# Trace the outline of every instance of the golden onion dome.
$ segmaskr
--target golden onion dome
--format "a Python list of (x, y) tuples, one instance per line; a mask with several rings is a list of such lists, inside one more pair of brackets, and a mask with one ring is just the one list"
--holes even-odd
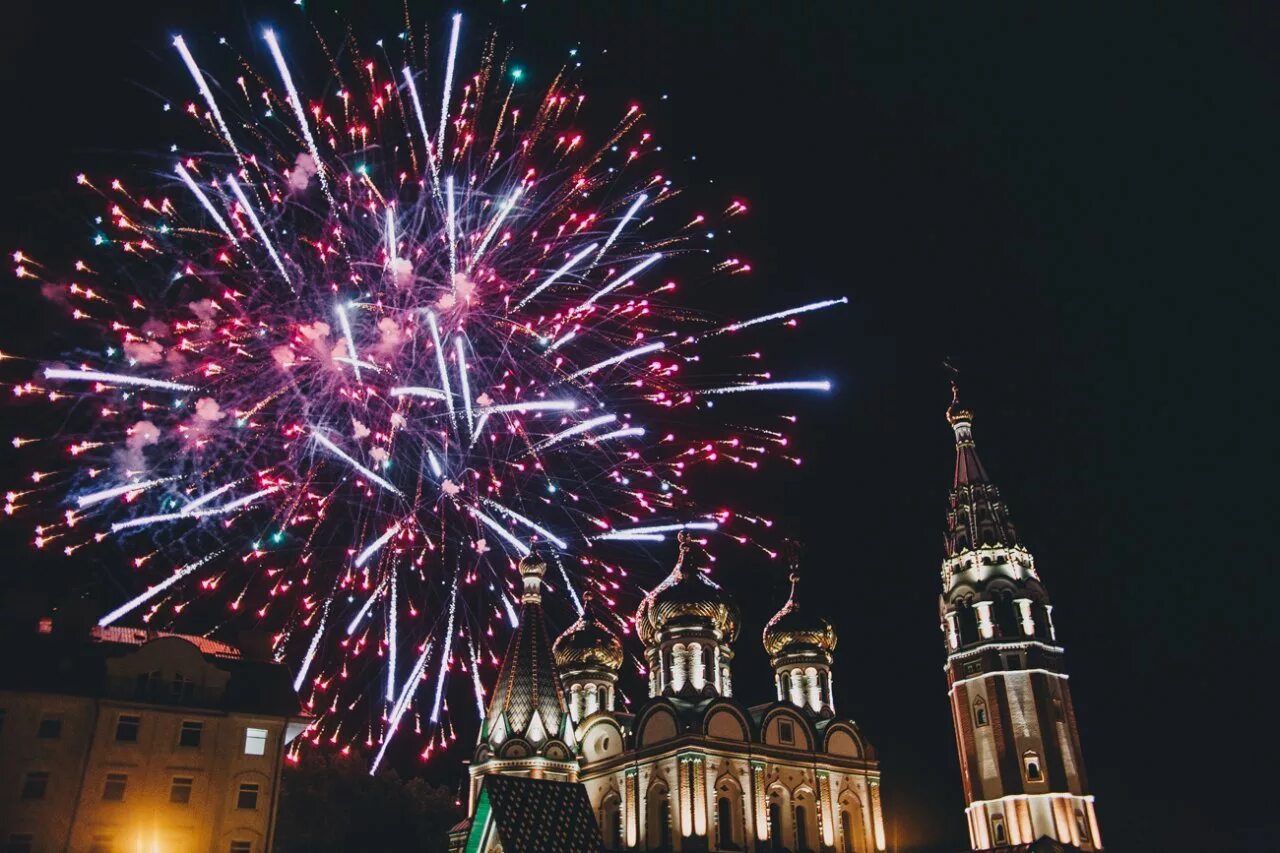
[(621, 668), (624, 658), (623, 648), (619, 639), (599, 620), (593, 615), (591, 607), (594, 596), (588, 591), (584, 596), (584, 610), (582, 616), (556, 639), (552, 649), (557, 667), (562, 670), (593, 666), (602, 667), (615, 673)]
[(684, 626), (718, 632), (725, 641), (731, 642), (737, 638), (740, 616), (738, 608), (726, 591), (695, 567), (686, 565), (693, 539), (683, 531), (680, 535), (680, 555), (671, 574), (642, 600), (635, 617), (637, 633), (642, 642), (649, 645), (657, 634), (666, 628)]
[(784, 654), (816, 650), (829, 654), (835, 650), (837, 639), (835, 630), (826, 619), (811, 615), (807, 610), (802, 612), (798, 596), (799, 574), (793, 570), (790, 578), (792, 585), (788, 600), (778, 612), (767, 623), (763, 632), (763, 646), (772, 659)]

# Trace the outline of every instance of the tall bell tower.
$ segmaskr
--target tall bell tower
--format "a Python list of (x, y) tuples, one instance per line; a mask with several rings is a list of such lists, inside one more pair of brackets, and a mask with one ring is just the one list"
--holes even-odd
[(959, 405), (953, 384), (953, 399), (946, 416), (955, 434), (956, 458), (941, 575), (940, 619), (947, 655), (946, 672), (966, 802), (966, 810), (972, 850), (983, 850), (1030, 843), (1044, 836), (1091, 851), (1101, 849), (1102, 842), (1084, 767), (1063, 649), (1058, 643), (1050, 600), (1037, 572), (1032, 555), (1023, 547), (996, 486), (991, 482), (977, 454), (972, 432), (973, 414)]

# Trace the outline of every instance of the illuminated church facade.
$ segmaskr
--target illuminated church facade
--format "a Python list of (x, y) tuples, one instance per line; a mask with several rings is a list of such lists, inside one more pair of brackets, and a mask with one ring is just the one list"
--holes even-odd
[[(605, 850), (731, 851), (877, 851), (885, 849), (878, 760), (855, 723), (837, 716), (831, 685), (836, 636), (831, 624), (800, 605), (799, 579), (793, 570), (791, 596), (766, 626), (762, 639), (773, 669), (772, 701), (748, 706), (735, 696), (732, 662), (741, 618), (732, 599), (694, 564), (700, 553), (689, 536), (682, 534), (678, 559), (672, 573), (644, 598), (634, 618), (648, 674), (648, 698), (631, 713), (620, 711), (615, 687), (624, 656), (620, 639), (595, 615), (589, 598), (582, 616), (551, 644), (541, 609), (542, 560), (531, 556), (522, 561), (523, 615), (502, 665), (471, 764), (470, 818), (454, 832), (454, 849), (489, 851), (523, 848), (531, 842), (502, 841), (528, 828), (500, 826), (488, 802), (485, 779), (497, 774), (555, 783), (580, 782)], [(566, 826), (580, 823), (568, 804), (561, 819)], [(552, 850), (555, 842), (545, 838), (534, 846)]]
[(971, 847), (975, 850), (1003, 849), (1029, 844), (1045, 836), (1082, 850), (1100, 850), (1103, 843), (1085, 770), (1063, 649), (1058, 640), (1053, 608), (1030, 552), (1022, 545), (1006, 507), (977, 454), (972, 431), (973, 416), (953, 399), (947, 416), (956, 440), (956, 465), (947, 521), (946, 552), (941, 571), (940, 623), (946, 649), (946, 674), (962, 777)]

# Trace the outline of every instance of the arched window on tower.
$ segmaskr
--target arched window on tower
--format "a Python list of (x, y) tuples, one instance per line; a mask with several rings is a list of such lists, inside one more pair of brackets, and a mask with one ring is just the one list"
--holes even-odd
[(1042, 781), (1043, 777), (1039, 757), (1035, 751), (1026, 751), (1023, 756), (1024, 770), (1027, 780), (1034, 782)]
[(789, 672), (783, 671), (780, 676), (780, 680), (779, 701), (784, 701), (789, 698), (791, 691), (791, 676)]
[(842, 846), (843, 853), (854, 853), (852, 833), (852, 824), (850, 815), (847, 810), (841, 810), (840, 815)]
[(620, 806), (620, 799), (617, 794), (611, 791), (603, 799), (600, 810), (599, 823), (602, 837), (606, 849), (611, 850), (621, 849), (623, 847), (621, 833)]
[(1007, 836), (1004, 819), (1003, 815), (992, 815), (991, 820), (992, 834), (994, 842), (998, 845), (1003, 845), (1007, 844)]
[(667, 850), (671, 849), (672, 843), (672, 833), (670, 803), (665, 794), (659, 805), (658, 814), (658, 835), (659, 849), (663, 850)]
[(988, 715), (985, 700), (980, 697), (973, 702), (973, 716), (975, 727), (983, 727), (988, 725)]

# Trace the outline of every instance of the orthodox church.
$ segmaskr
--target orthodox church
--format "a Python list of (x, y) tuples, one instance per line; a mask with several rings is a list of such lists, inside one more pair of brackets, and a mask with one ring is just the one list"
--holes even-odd
[[(452, 851), (650, 850), (687, 851), (872, 851), (885, 849), (878, 760), (854, 722), (837, 717), (831, 683), (836, 634), (828, 622), (800, 603), (800, 581), (793, 564), (791, 595), (765, 627), (762, 639), (774, 672), (774, 700), (749, 706), (734, 696), (732, 664), (741, 616), (731, 597), (695, 565), (702, 552), (683, 534), (674, 571), (644, 598), (634, 618), (647, 666), (649, 697), (631, 713), (619, 711), (615, 688), (624, 657), (621, 641), (595, 614), (588, 598), (582, 617), (551, 643), (541, 608), (542, 560), (535, 555), (521, 561), (523, 613), (502, 664), (470, 768), (470, 815), (451, 835)], [(575, 841), (552, 837), (573, 832)]]

